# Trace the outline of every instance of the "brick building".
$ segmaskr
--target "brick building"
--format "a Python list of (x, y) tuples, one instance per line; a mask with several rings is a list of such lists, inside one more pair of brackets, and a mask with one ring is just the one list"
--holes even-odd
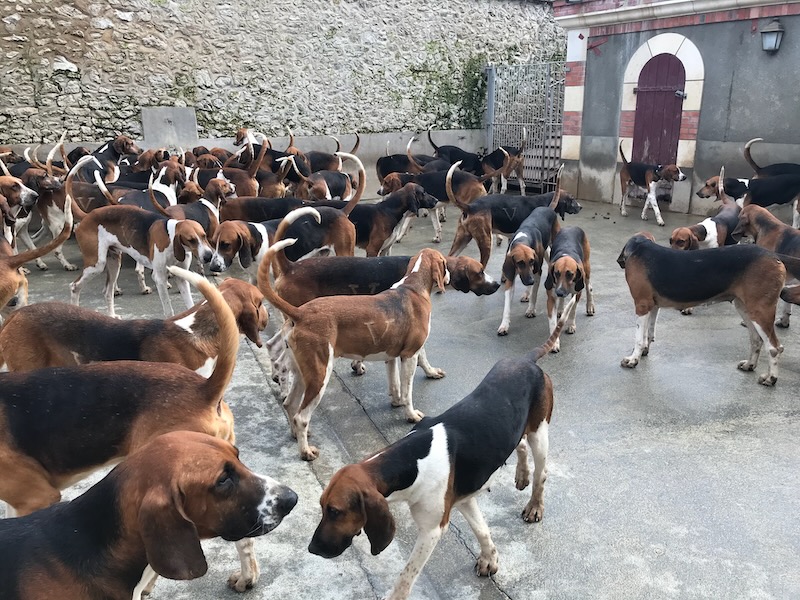
[[(620, 140), (628, 159), (665, 164), (675, 161), (690, 178), (675, 185), (671, 210), (703, 214), (712, 206), (692, 194), (724, 164), (732, 177), (749, 177), (752, 173), (741, 155), (745, 141), (760, 136), (767, 142), (753, 147), (753, 156), (759, 164), (788, 161), (800, 162), (800, 45), (800, 3), (762, 0), (554, 0), (555, 19), (567, 30), (568, 44), (562, 156), (566, 164), (564, 187), (584, 199), (619, 202), (620, 190), (618, 180)], [(762, 43), (772, 29), (783, 30), (778, 51), (766, 51)]]

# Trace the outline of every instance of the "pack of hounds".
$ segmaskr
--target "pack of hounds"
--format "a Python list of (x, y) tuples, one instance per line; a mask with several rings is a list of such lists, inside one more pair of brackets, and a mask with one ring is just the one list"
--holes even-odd
[[(265, 135), (243, 128), (235, 134), (237, 151), (200, 147), (170, 155), (166, 149), (142, 150), (124, 135), (91, 152), (83, 147), (66, 154), (63, 136), (41, 163), (35, 148), (20, 156), (2, 151), (0, 269), (0, 359), (8, 372), (0, 374), (0, 496), (12, 517), (0, 521), (0, 586), (5, 598), (141, 598), (152, 590), (158, 576), (186, 580), (202, 576), (209, 569), (199, 540), (216, 537), (235, 542), (241, 565), (227, 583), (240, 593), (256, 584), (260, 573), (252, 539), (276, 528), (299, 500), (292, 488), (245, 468), (235, 446), (234, 417), (225, 399), (242, 334), (267, 351), (285, 399), (282, 404), (302, 460), (314, 461), (321, 451), (308, 442), (309, 422), (331, 378), (335, 358), (348, 357), (356, 374), (364, 374), (367, 361), (385, 362), (391, 401), (414, 426), (406, 437), (335, 473), (320, 498), (322, 516), (307, 550), (326, 559), (340, 555), (363, 530), (375, 555), (390, 545), (396, 530), (389, 503), (407, 502), (418, 529), (417, 541), (388, 598), (406, 599), (456, 509), (465, 517), (481, 546), (475, 572), (486, 577), (498, 571), (498, 553), (475, 498), (512, 453), (517, 452), (515, 487), (532, 489), (521, 519), (541, 522), (553, 399), (553, 381), (535, 364), (544, 354), (560, 351), (560, 333), (575, 334), (577, 309), (584, 292), (586, 316), (595, 315), (588, 236), (580, 227), (560, 225), (582, 208), (555, 177), (555, 191), (527, 196), (522, 169), (526, 139), (482, 156), (454, 146), (436, 145), (428, 132), (434, 155), (403, 153), (385, 155), (375, 163), (382, 201), (360, 204), (367, 182), (357, 137), (350, 152), (334, 151), (299, 151), (291, 134), (288, 148), (276, 150)], [(618, 256), (638, 315), (634, 350), (620, 364), (631, 369), (649, 352), (661, 307), (690, 312), (694, 306), (732, 300), (749, 332), (750, 352), (737, 368), (752, 372), (766, 344), (768, 367), (758, 383), (775, 385), (782, 347), (775, 334), (777, 300), (785, 301), (777, 326), (788, 327), (791, 303), (800, 303), (800, 286), (785, 286), (800, 277), (800, 165), (786, 162), (759, 168), (749, 153), (755, 139), (743, 150), (755, 173), (749, 180), (712, 176), (696, 195), (720, 201), (719, 213), (692, 226), (674, 229), (667, 248), (646, 231), (629, 239)], [(525, 286), (526, 317), (534, 317), (543, 276), (550, 337), (525, 355), (500, 359), (471, 393), (440, 415), (426, 417), (413, 406), (413, 381), (417, 365), (431, 378), (444, 378), (444, 371), (429, 364), (425, 349), (432, 317), (431, 294), (449, 288), (482, 297), (503, 288), (505, 299), (498, 335), (509, 335), (516, 279)], [(28, 305), (27, 262), (47, 270), (42, 258), (52, 251), (65, 270), (77, 270), (61, 252), (74, 228), (84, 267), (69, 289), (70, 303), (44, 302)], [(122, 254), (134, 259), (142, 293), (150, 293), (144, 269), (151, 271), (165, 319), (123, 320), (114, 317)], [(620, 144), (621, 215), (633, 186), (646, 190), (642, 219), (653, 209), (658, 225), (664, 225), (656, 199), (657, 182), (686, 179), (679, 167), (628, 162)], [(429, 211), (437, 244), (448, 204), (460, 213), (449, 255), (427, 247), (413, 256), (390, 256), (392, 245), (406, 234), (411, 219)], [(82, 286), (102, 272), (107, 315), (79, 307)], [(60, 504), (62, 491), (95, 471), (116, 464), (111, 472), (77, 499)], [(495, 238), (508, 238), (499, 282), (485, 273)], [(194, 260), (199, 272), (223, 273), (236, 262), (244, 279), (227, 278), (217, 287), (189, 267)], [(283, 321), (271, 340), (260, 339), (268, 320), (265, 298)], [(780, 222), (766, 206), (795, 202), (792, 227)], [(187, 310), (174, 316), (168, 289), (171, 275)], [(41, 218), (42, 229), (32, 236), (27, 228), (34, 212)], [(480, 260), (460, 255), (474, 238)], [(190, 287), (197, 287), (205, 301), (194, 305)], [(508, 193), (507, 182), (515, 176), (520, 194)], [(348, 160), (356, 166), (356, 177), (342, 170)]]

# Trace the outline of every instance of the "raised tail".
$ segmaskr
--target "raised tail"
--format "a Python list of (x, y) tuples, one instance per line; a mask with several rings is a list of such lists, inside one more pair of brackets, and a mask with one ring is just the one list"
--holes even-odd
[[(353, 147), (350, 151), (349, 154), (350, 154), (354, 155), (357, 151), (360, 146), (360, 137), (358, 133), (359, 132), (355, 132), (356, 139), (355, 143)], [(338, 153), (338, 148), (337, 151)]]
[[(288, 213), (279, 224), (275, 232), (273, 244), (282, 240), (285, 233), (289, 226), (301, 217), (309, 215), (314, 217), (318, 224), (321, 223), (321, 217), (319, 212), (314, 208), (310, 206), (306, 206), (294, 210)], [(291, 263), (286, 256), (284, 251), (281, 250), (275, 254), (275, 260), (281, 273), (287, 273), (291, 268)]]
[(463, 214), (466, 214), (468, 210), (468, 205), (460, 201), (453, 192), (452, 181), (452, 177), (455, 170), (460, 166), (463, 161), (458, 161), (449, 168), (446, 177), (445, 186), (448, 200), (459, 208)]
[(358, 185), (355, 194), (342, 209), (342, 211), (348, 218), (350, 214), (362, 197), (366, 187), (366, 174), (364, 166), (361, 160), (356, 155), (349, 153), (337, 152), (336, 155), (343, 159), (353, 160), (356, 164), (358, 169)]
[(623, 164), (627, 166), (629, 163), (624, 154), (622, 148), (622, 140), (620, 140), (619, 145), (619, 153), (621, 157)]
[(277, 241), (268, 249), (259, 266), (257, 276), (257, 286), (262, 293), (273, 306), (289, 317), (292, 321), (296, 321), (300, 315), (298, 308), (292, 305), (279, 296), (272, 287), (269, 279), (270, 266), (274, 257), (286, 247), (295, 244), (297, 240), (293, 238)]
[(757, 142), (763, 142), (763, 138), (755, 138), (748, 141), (745, 145), (743, 154), (746, 161), (752, 167), (756, 174), (759, 174), (761, 170), (761, 167), (755, 163), (751, 156), (751, 152), (750, 149), (753, 144)]
[(553, 198), (549, 206), (551, 209), (556, 210), (556, 208), (560, 199), (561, 191), (560, 182), (561, 178), (564, 168), (564, 164), (562, 163), (559, 168), (558, 173), (557, 171), (556, 187)]
[(154, 175), (151, 173), (149, 178), (148, 187), (148, 195), (152, 204), (159, 213), (168, 218), (173, 218), (161, 205), (156, 198), (152, 187)]
[(87, 163), (94, 160), (93, 156), (89, 155), (80, 158), (67, 175), (65, 182), (65, 194), (66, 198), (65, 203), (70, 202), (73, 213), (79, 221), (85, 219), (88, 214), (80, 207), (79, 203), (75, 201), (72, 191), (73, 180), (75, 175), (82, 166)]
[(542, 357), (550, 352), (559, 338), (564, 325), (568, 319), (572, 310), (577, 302), (577, 294), (574, 294), (573, 296), (564, 308), (555, 328), (546, 342), (534, 350), (534, 361), (538, 361)]
[(72, 201), (71, 196), (67, 194), (65, 200), (64, 208), (65, 218), (64, 226), (59, 235), (43, 246), (12, 256), (7, 259), (7, 265), (12, 268), (18, 268), (27, 262), (37, 259), (47, 254), (65, 242), (71, 234), (73, 225)]
[(409, 141), (406, 148), (406, 153), (411, 169), (412, 170), (408, 172), (423, 173), (424, 167), (416, 162), (411, 151), (411, 146), (414, 140), (413, 136)]
[(221, 400), (233, 374), (239, 345), (239, 331), (235, 316), (222, 295), (217, 288), (200, 275), (176, 266), (168, 266), (167, 268), (171, 274), (189, 282), (199, 290), (210, 306), (218, 323), (218, 358), (211, 374), (204, 384), (207, 391), (207, 398), (211, 399), (215, 404)]
[(431, 129), (429, 128), (427, 132), (428, 141), (433, 148), (434, 150), (434, 156), (438, 156), (439, 147), (433, 142), (431, 135)]

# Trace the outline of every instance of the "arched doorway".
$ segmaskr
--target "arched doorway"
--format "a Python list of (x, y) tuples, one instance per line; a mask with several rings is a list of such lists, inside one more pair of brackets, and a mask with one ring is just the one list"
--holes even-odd
[(653, 164), (675, 164), (677, 159), (686, 76), (684, 67), (680, 59), (672, 54), (664, 53), (655, 56), (646, 63), (639, 75), (638, 84), (634, 91), (636, 95), (636, 103), (633, 139), (633, 160)]

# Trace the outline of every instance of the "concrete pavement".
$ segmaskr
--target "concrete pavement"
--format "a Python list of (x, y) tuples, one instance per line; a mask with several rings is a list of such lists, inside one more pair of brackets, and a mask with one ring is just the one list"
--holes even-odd
[[(562, 337), (562, 353), (545, 357), (539, 363), (555, 382), (555, 408), (550, 431), (549, 477), (545, 489), (545, 518), (541, 524), (525, 524), (519, 515), (530, 493), (514, 490), (514, 457), (499, 471), (491, 490), (479, 500), (500, 555), (500, 571), (491, 579), (478, 579), (471, 570), (479, 548), (464, 519), (457, 513), (414, 589), (413, 599), (727, 598), (800, 598), (800, 506), (798, 386), (800, 382), (799, 322), (777, 333), (785, 347), (776, 388), (758, 386), (755, 374), (737, 371), (736, 363), (748, 353), (747, 333), (730, 303), (697, 308), (691, 317), (663, 310), (652, 351), (634, 371), (620, 368), (619, 360), (633, 348), (635, 319), (623, 273), (615, 261), (626, 239), (638, 230), (650, 229), (663, 244), (674, 226), (698, 221), (697, 217), (665, 213), (667, 228), (640, 221), (636, 209), (623, 219), (611, 205), (586, 203), (579, 216), (568, 215), (566, 224), (583, 226), (591, 242), (596, 315), (588, 318), (580, 304), (575, 335)], [(389, 590), (413, 546), (415, 531), (405, 506), (395, 506), (398, 536), (385, 552), (374, 558), (363, 535), (341, 557), (327, 561), (305, 550), (319, 519), (319, 495), (335, 470), (403, 436), (409, 429), (400, 412), (390, 407), (383, 364), (369, 363), (364, 377), (351, 376), (348, 359), (338, 361), (325, 397), (312, 419), (313, 443), (321, 448), (321, 457), (312, 464), (301, 461), (270, 379), (264, 353), (244, 340), (233, 381), (226, 396), (236, 418), (237, 441), (244, 463), (291, 486), (300, 496), (298, 505), (277, 530), (256, 541), (263, 578), (245, 598), (345, 599), (379, 598)], [(502, 315), (503, 293), (481, 298), (452, 291), (434, 297), (432, 332), (426, 348), (432, 363), (448, 372), (444, 380), (426, 380), (420, 369), (414, 382), (414, 406), (428, 414), (437, 414), (471, 391), (499, 357), (531, 350), (547, 337), (544, 295), (541, 289), (536, 319), (525, 319), (518, 285), (508, 337), (495, 335)], [(158, 581), (153, 599), (209, 599), (237, 597), (224, 586), (228, 574), (238, 567), (233, 544), (216, 540), (203, 543), (211, 566), (208, 575), (193, 582)], [(68, 284), (76, 275), (62, 271), (51, 256), (51, 271), (30, 274), (30, 301), (68, 300)], [(122, 317), (161, 316), (157, 296), (139, 296), (132, 268), (124, 266), (120, 283), (126, 293), (116, 301)], [(431, 243), (430, 220), (420, 219), (393, 254), (410, 254)], [(83, 289), (82, 305), (103, 309), (100, 277)], [(440, 250), (447, 252), (455, 230), (456, 211), (450, 209)], [(499, 278), (503, 249), (495, 249), (488, 272)], [(81, 262), (73, 241), (66, 253), (77, 265)], [(68, 498), (86, 488), (86, 484), (71, 489)], [(474, 243), (466, 253), (478, 256)]]

